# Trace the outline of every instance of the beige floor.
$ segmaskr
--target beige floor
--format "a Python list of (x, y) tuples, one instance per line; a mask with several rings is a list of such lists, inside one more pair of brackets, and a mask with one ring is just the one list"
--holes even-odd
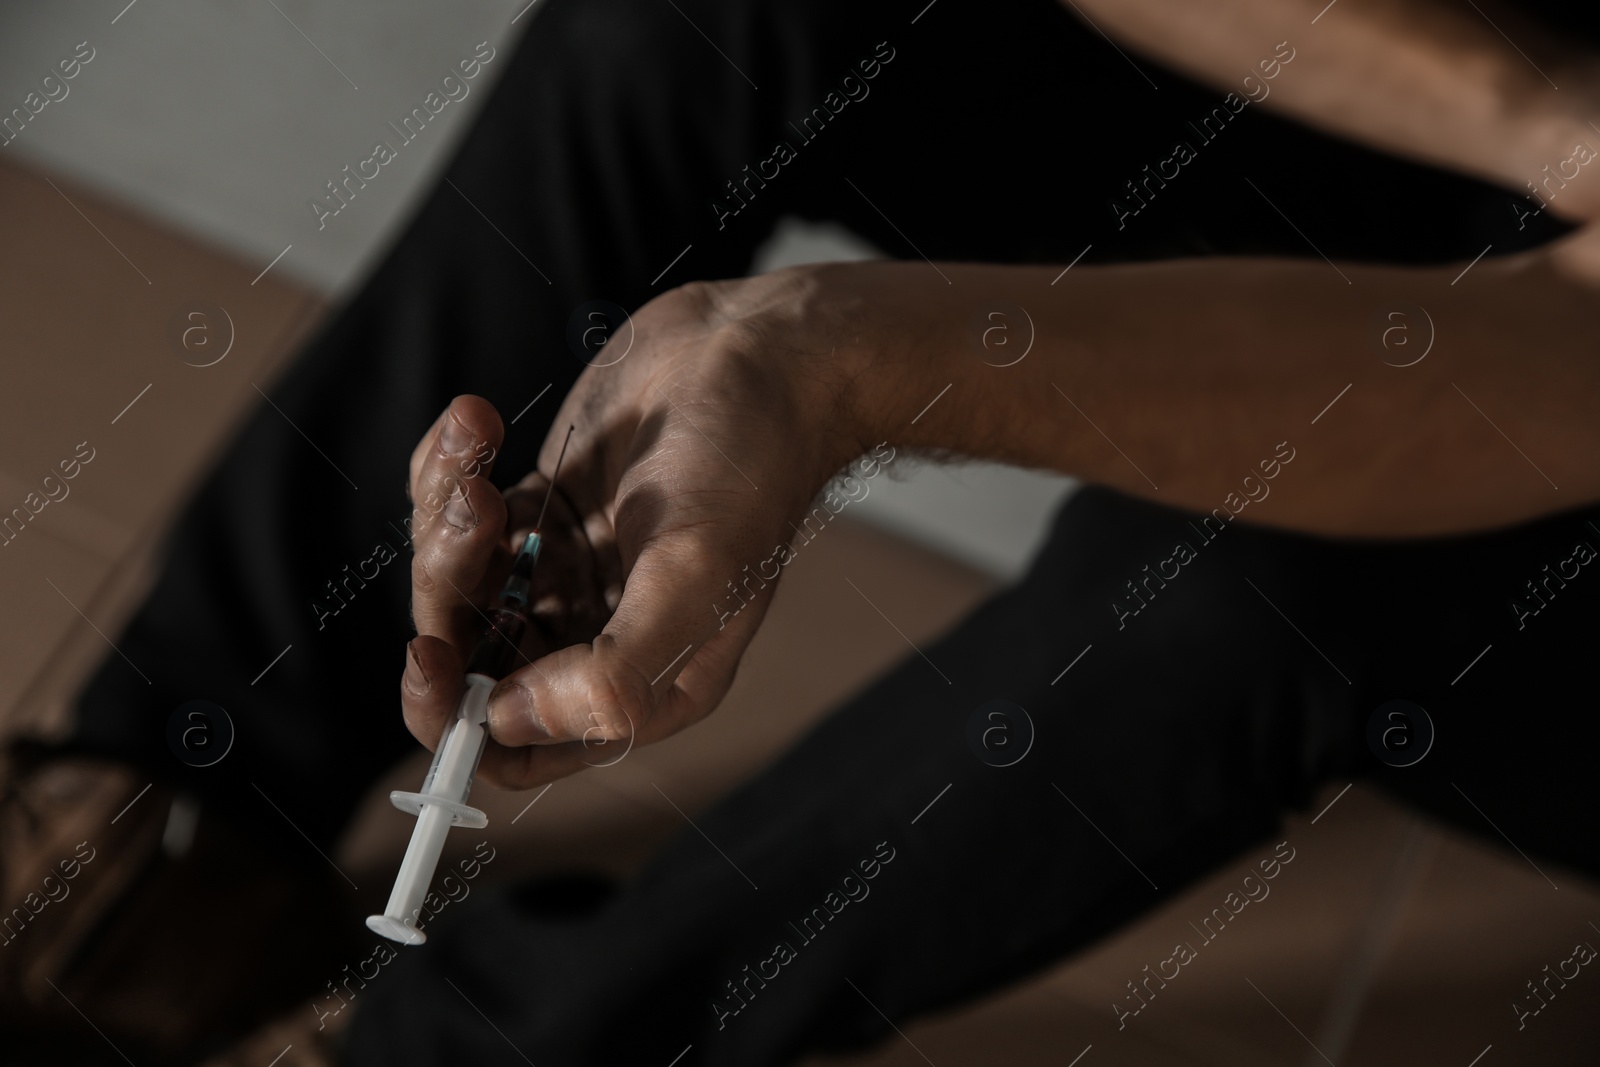
[[(1298, 851), (1272, 890), (1119, 1032), (1111, 1006), (1143, 967), (1165, 958), (1258, 857), (1246, 857), (1113, 940), (977, 1006), (910, 1025), (875, 1054), (841, 1061), (861, 1067), (1000, 1064), (1099, 1067), (1121, 1064), (1450, 1067), (1600, 1063), (1600, 978), (1580, 976), (1519, 1034), (1511, 1007), (1530, 979), (1600, 934), (1600, 887), (1549, 867), (1558, 891), (1521, 859), (1420, 822), (1357, 785), (1316, 821), (1294, 819), (1283, 833)], [(65, 500), (48, 505), (0, 555), (0, 719), (10, 731), (59, 729), (74, 685), (102, 654), (148, 578), (148, 552), (204, 462), (321, 310), (318, 298), (229, 260), (60, 181), (0, 166), (0, 201), (9, 207), (8, 239), (0, 251), (5, 367), (0, 384), (0, 512), (18, 503), (83, 440), (96, 450)], [(685, 824), (650, 784), (654, 782), (691, 816), (766, 761), (835, 702), (906, 651), (905, 641), (851, 593), (843, 578), (869, 583), (874, 599), (916, 643), (945, 629), (989, 591), (988, 579), (864, 526), (841, 524), (798, 560), (723, 709), (702, 727), (604, 770), (558, 783), (513, 825), (530, 796), (479, 794), (507, 848), (495, 876), (583, 866), (628, 873)], [(383, 791), (419, 780), (420, 756), (379, 787), (337, 857), (364, 887), (384, 887), (411, 822), (383, 803)], [(225, 340), (224, 308), (237, 338), (226, 359), (196, 368), (220, 350), (181, 346), (186, 314), (207, 307), (209, 338)]]

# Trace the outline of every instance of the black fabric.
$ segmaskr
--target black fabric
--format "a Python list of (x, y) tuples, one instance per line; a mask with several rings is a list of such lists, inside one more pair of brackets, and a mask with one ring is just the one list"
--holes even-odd
[[(1600, 741), (1594, 717), (1562, 711), (1593, 636), (1593, 601), (1573, 585), (1520, 634), (1503, 602), (1533, 564), (1565, 558), (1588, 527), (1575, 515), (1494, 537), (1363, 548), (1233, 526), (1203, 543), (1186, 515), (1089, 488), (1065, 506), (1031, 574), (857, 696), (778, 763), (716, 807), (590, 922), (574, 923), (488, 892), (442, 917), (426, 952), (404, 953), (356, 1014), (356, 1064), (517, 1063), (666, 1062), (692, 1044), (682, 1063), (761, 1066), (895, 1036), (878, 1011), (898, 1021), (987, 992), (1098, 939), (1244, 851), (1262, 861), (1318, 845), (1278, 834), (1281, 811), (1304, 806), (1319, 783), (1369, 777), (1471, 833), (1502, 843), (1473, 804), (1549, 871), (1552, 858), (1594, 872), (1595, 797), (1569, 756)], [(1364, 738), (1370, 712), (1397, 697), (1427, 708), (1438, 732), (1432, 752), (1412, 768), (1390, 769), (1376, 759)], [(966, 743), (970, 713), (994, 697), (1020, 703), (1038, 729), (1031, 751), (1013, 767), (988, 767)], [(1120, 631), (1107, 603), (1181, 539), (1197, 546), (1197, 558)], [(818, 930), (800, 925), (832, 892), (858, 896)], [(894, 858), (866, 882), (859, 867), (886, 844)], [(1119, 988), (1106, 989), (1105, 1037), (1117, 1030)], [(1491, 640), (1495, 647), (1455, 686), (1451, 680)], [(796, 958), (773, 967), (779, 942)]]
[[(1524, 248), (1561, 231), (1546, 215), (1518, 231), (1512, 193), (1352, 147), (1247, 106), (1208, 144), (1188, 129), (1223, 99), (1106, 40), (1051, 1), (854, 4), (790, 0), (546, 0), (445, 176), (373, 275), (272, 391), (183, 516), (158, 585), (118, 643), (154, 685), (110, 657), (83, 697), (76, 745), (128, 757), (231, 808), (260, 834), (295, 840), (283, 814), (326, 850), (364, 789), (412, 745), (392, 697), (405, 652), (409, 575), (403, 552), (321, 624), (311, 604), (383, 541), (401, 550), (406, 462), (414, 443), (453, 394), (479, 392), (510, 417), (551, 386), (511, 429), (495, 478), (504, 485), (528, 471), (562, 394), (582, 368), (563, 336), (575, 308), (598, 298), (632, 308), (684, 280), (741, 275), (781, 214), (840, 222), (897, 257), (1009, 262), (1091, 263), (1213, 253), (1439, 262)], [(1232, 526), (1205, 541), (1195, 518), (1091, 488), (1065, 505), (1031, 573), (926, 652), (953, 685), (914, 655), (854, 699), (778, 763), (698, 822), (728, 860), (692, 831), (590, 919), (550, 911), (525, 894), (481, 892), (443, 916), (426, 950), (406, 950), (361, 997), (351, 1049), (356, 1064), (670, 1062), (755, 1067), (880, 1039), (896, 1021), (980, 994), (1090, 942), (1274, 833), (1280, 817), (1332, 778), (1366, 776), (1473, 832), (1489, 834), (1486, 816), (1529, 853), (1593, 870), (1594, 799), (1563, 768), (1596, 734), (1573, 701), (1595, 602), (1581, 574), (1520, 631), (1506, 601), (1599, 532), (1579, 513), (1491, 535), (1386, 545), (1340, 543)], [(895, 856), (843, 912), (736, 1015), (727, 988), (883, 844)], [(165, 747), (166, 716), (194, 697), (223, 704), (240, 730), (233, 754), (215, 768), (185, 769)], [(984, 766), (964, 740), (970, 711), (995, 696), (1021, 703), (1038, 728), (1034, 751), (1010, 769)], [(1364, 739), (1371, 710), (1396, 697), (1425, 706), (1439, 730), (1433, 751), (1414, 768), (1384, 767)], [(1109, 605), (1185, 539), (1198, 554), (1122, 628)], [(1184, 138), (1198, 155), (1130, 218), (1126, 192)], [(807, 139), (796, 127), (850, 73), (868, 89)], [(736, 205), (725, 185), (759, 168), (783, 139), (795, 156)]]

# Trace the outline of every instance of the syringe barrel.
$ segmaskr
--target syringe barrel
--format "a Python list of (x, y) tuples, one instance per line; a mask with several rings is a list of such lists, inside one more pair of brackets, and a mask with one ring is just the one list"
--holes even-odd
[(526, 617), (517, 611), (501, 606), (491, 611), (491, 625), (478, 640), (467, 666), (467, 674), (480, 674), (493, 679), (501, 679), (527, 661), (520, 650), (520, 644), (528, 625)]
[(437, 753), (436, 766), (430, 774), (422, 792), (465, 803), (487, 738), (487, 702), (495, 684), (494, 678), (478, 673), (469, 673), (466, 677), (467, 686), (455, 719), (442, 738)]

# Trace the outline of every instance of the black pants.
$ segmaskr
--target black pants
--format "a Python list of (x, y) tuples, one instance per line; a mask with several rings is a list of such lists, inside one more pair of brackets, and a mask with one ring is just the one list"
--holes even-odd
[[(252, 783), (326, 849), (373, 778), (412, 746), (391, 697), (408, 635), (404, 562), (344, 591), (337, 615), (312, 608), (382, 541), (401, 549), (406, 457), (451, 395), (476, 391), (511, 416), (553, 385), (511, 428), (495, 477), (508, 483), (529, 469), (561, 395), (583, 367), (565, 338), (574, 309), (597, 298), (632, 307), (688, 279), (741, 275), (780, 214), (838, 221), (897, 256), (1003, 262), (1094, 263), (1181, 255), (1260, 253), (1437, 263), (1526, 246), (1556, 232), (1542, 220), (1519, 232), (1510, 193), (1339, 143), (1273, 118), (1252, 102), (1213, 136), (1192, 127), (1223, 99), (1109, 43), (1049, 0), (802, 4), (795, 0), (546, 0), (448, 172), (376, 272), (254, 415), (183, 517), (158, 586), (119, 643), (155, 684), (109, 658), (82, 700), (78, 744), (129, 756), (231, 808), (265, 837), (291, 833)], [(1213, 538), (1194, 517), (1091, 488), (1067, 503), (1031, 573), (925, 652), (953, 685), (915, 655), (850, 702), (778, 763), (698, 822), (726, 859), (689, 832), (593, 919), (557, 922), (516, 892), (474, 894), (361, 995), (353, 1045), (357, 1063), (659, 1063), (763, 1065), (879, 1039), (897, 1021), (992, 989), (1097, 938), (1272, 834), (1281, 816), (1333, 776), (1368, 776), (1440, 816), (1487, 835), (1486, 815), (1527, 853), (1593, 869), (1596, 802), (1563, 753), (1594, 745), (1597, 727), (1567, 698), (1594, 633), (1592, 582), (1580, 573), (1520, 628), (1507, 600), (1600, 534), (1585, 512), (1488, 535), (1398, 544), (1349, 544), (1230, 525)], [(212, 768), (186, 769), (165, 748), (166, 716), (192, 697), (222, 703), (240, 729), (233, 754)], [(1402, 770), (1380, 763), (1366, 737), (1372, 710), (1395, 697), (1426, 707), (1438, 732), (1426, 759)], [(1024, 706), (1038, 731), (1031, 752), (1011, 768), (985, 766), (966, 739), (971, 711), (994, 697)], [(1196, 555), (1127, 618), (1111, 607), (1184, 541)], [(1280, 435), (1299, 451), (1319, 447), (1310, 412), (1289, 412)], [(1141, 184), (1180, 139), (1197, 151), (1173, 180)], [(802, 920), (830, 904), (842, 908), (819, 935)], [(792, 150), (775, 175), (766, 164), (780, 141)]]

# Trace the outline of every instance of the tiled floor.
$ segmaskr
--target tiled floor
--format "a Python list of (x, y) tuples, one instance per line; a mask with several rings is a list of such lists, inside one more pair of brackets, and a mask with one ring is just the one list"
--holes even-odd
[(252, 286), (256, 272), (55, 178), (7, 165), (0, 168), (0, 200), (7, 208), (6, 239), (0, 247), (0, 340), (5, 356), (0, 373), (0, 516), (46, 498), (42, 480), (86, 443), (84, 463), (59, 501), (47, 503), (0, 550), (0, 715), (6, 723), (59, 723), (62, 687), (109, 649), (94, 627), (111, 634), (149, 572), (140, 564), (202, 465), (249, 403), (260, 402), (251, 383), (267, 383), (297, 332), (310, 324), (319, 299), (268, 276)]
[[(1324, 795), (1325, 814), (1292, 820), (1282, 833), (1297, 851), (1271, 890), (1119, 1030), (1112, 1005), (1145, 965), (1164, 959), (1259, 857), (1248, 855), (1094, 950), (961, 1012), (913, 1022), (875, 1054), (838, 1061), (859, 1067), (986, 1065), (1110, 1067), (1123, 1064), (1461, 1067), (1600, 1063), (1600, 979), (1582, 974), (1519, 1033), (1511, 1006), (1544, 965), (1567, 957), (1575, 942), (1600, 939), (1600, 887), (1547, 867), (1559, 891), (1521, 858), (1424, 823), (1361, 787)], [(0, 508), (16, 505), (85, 440), (95, 451), (63, 500), (46, 505), (0, 553), (0, 718), (10, 730), (58, 725), (72, 688), (102, 654), (149, 573), (149, 551), (202, 464), (315, 317), (318, 298), (237, 264), (68, 185), (0, 166), (0, 201), (9, 206), (9, 236), (0, 254), (6, 360), (0, 398)], [(990, 589), (989, 579), (867, 527), (840, 524), (795, 564), (725, 706), (707, 723), (608, 769), (558, 783), (512, 826), (529, 795), (476, 794), (512, 846), (496, 875), (585, 866), (627, 873), (684, 824), (648, 783), (657, 782), (691, 815), (757, 768), (841, 698), (905, 652), (903, 637), (851, 604), (843, 576), (868, 575), (916, 643), (951, 625)], [(411, 823), (383, 802), (389, 787), (415, 787), (422, 754), (379, 785), (337, 857), (363, 883), (385, 887)], [(220, 362), (198, 340), (224, 338), (230, 316), (236, 344)]]

